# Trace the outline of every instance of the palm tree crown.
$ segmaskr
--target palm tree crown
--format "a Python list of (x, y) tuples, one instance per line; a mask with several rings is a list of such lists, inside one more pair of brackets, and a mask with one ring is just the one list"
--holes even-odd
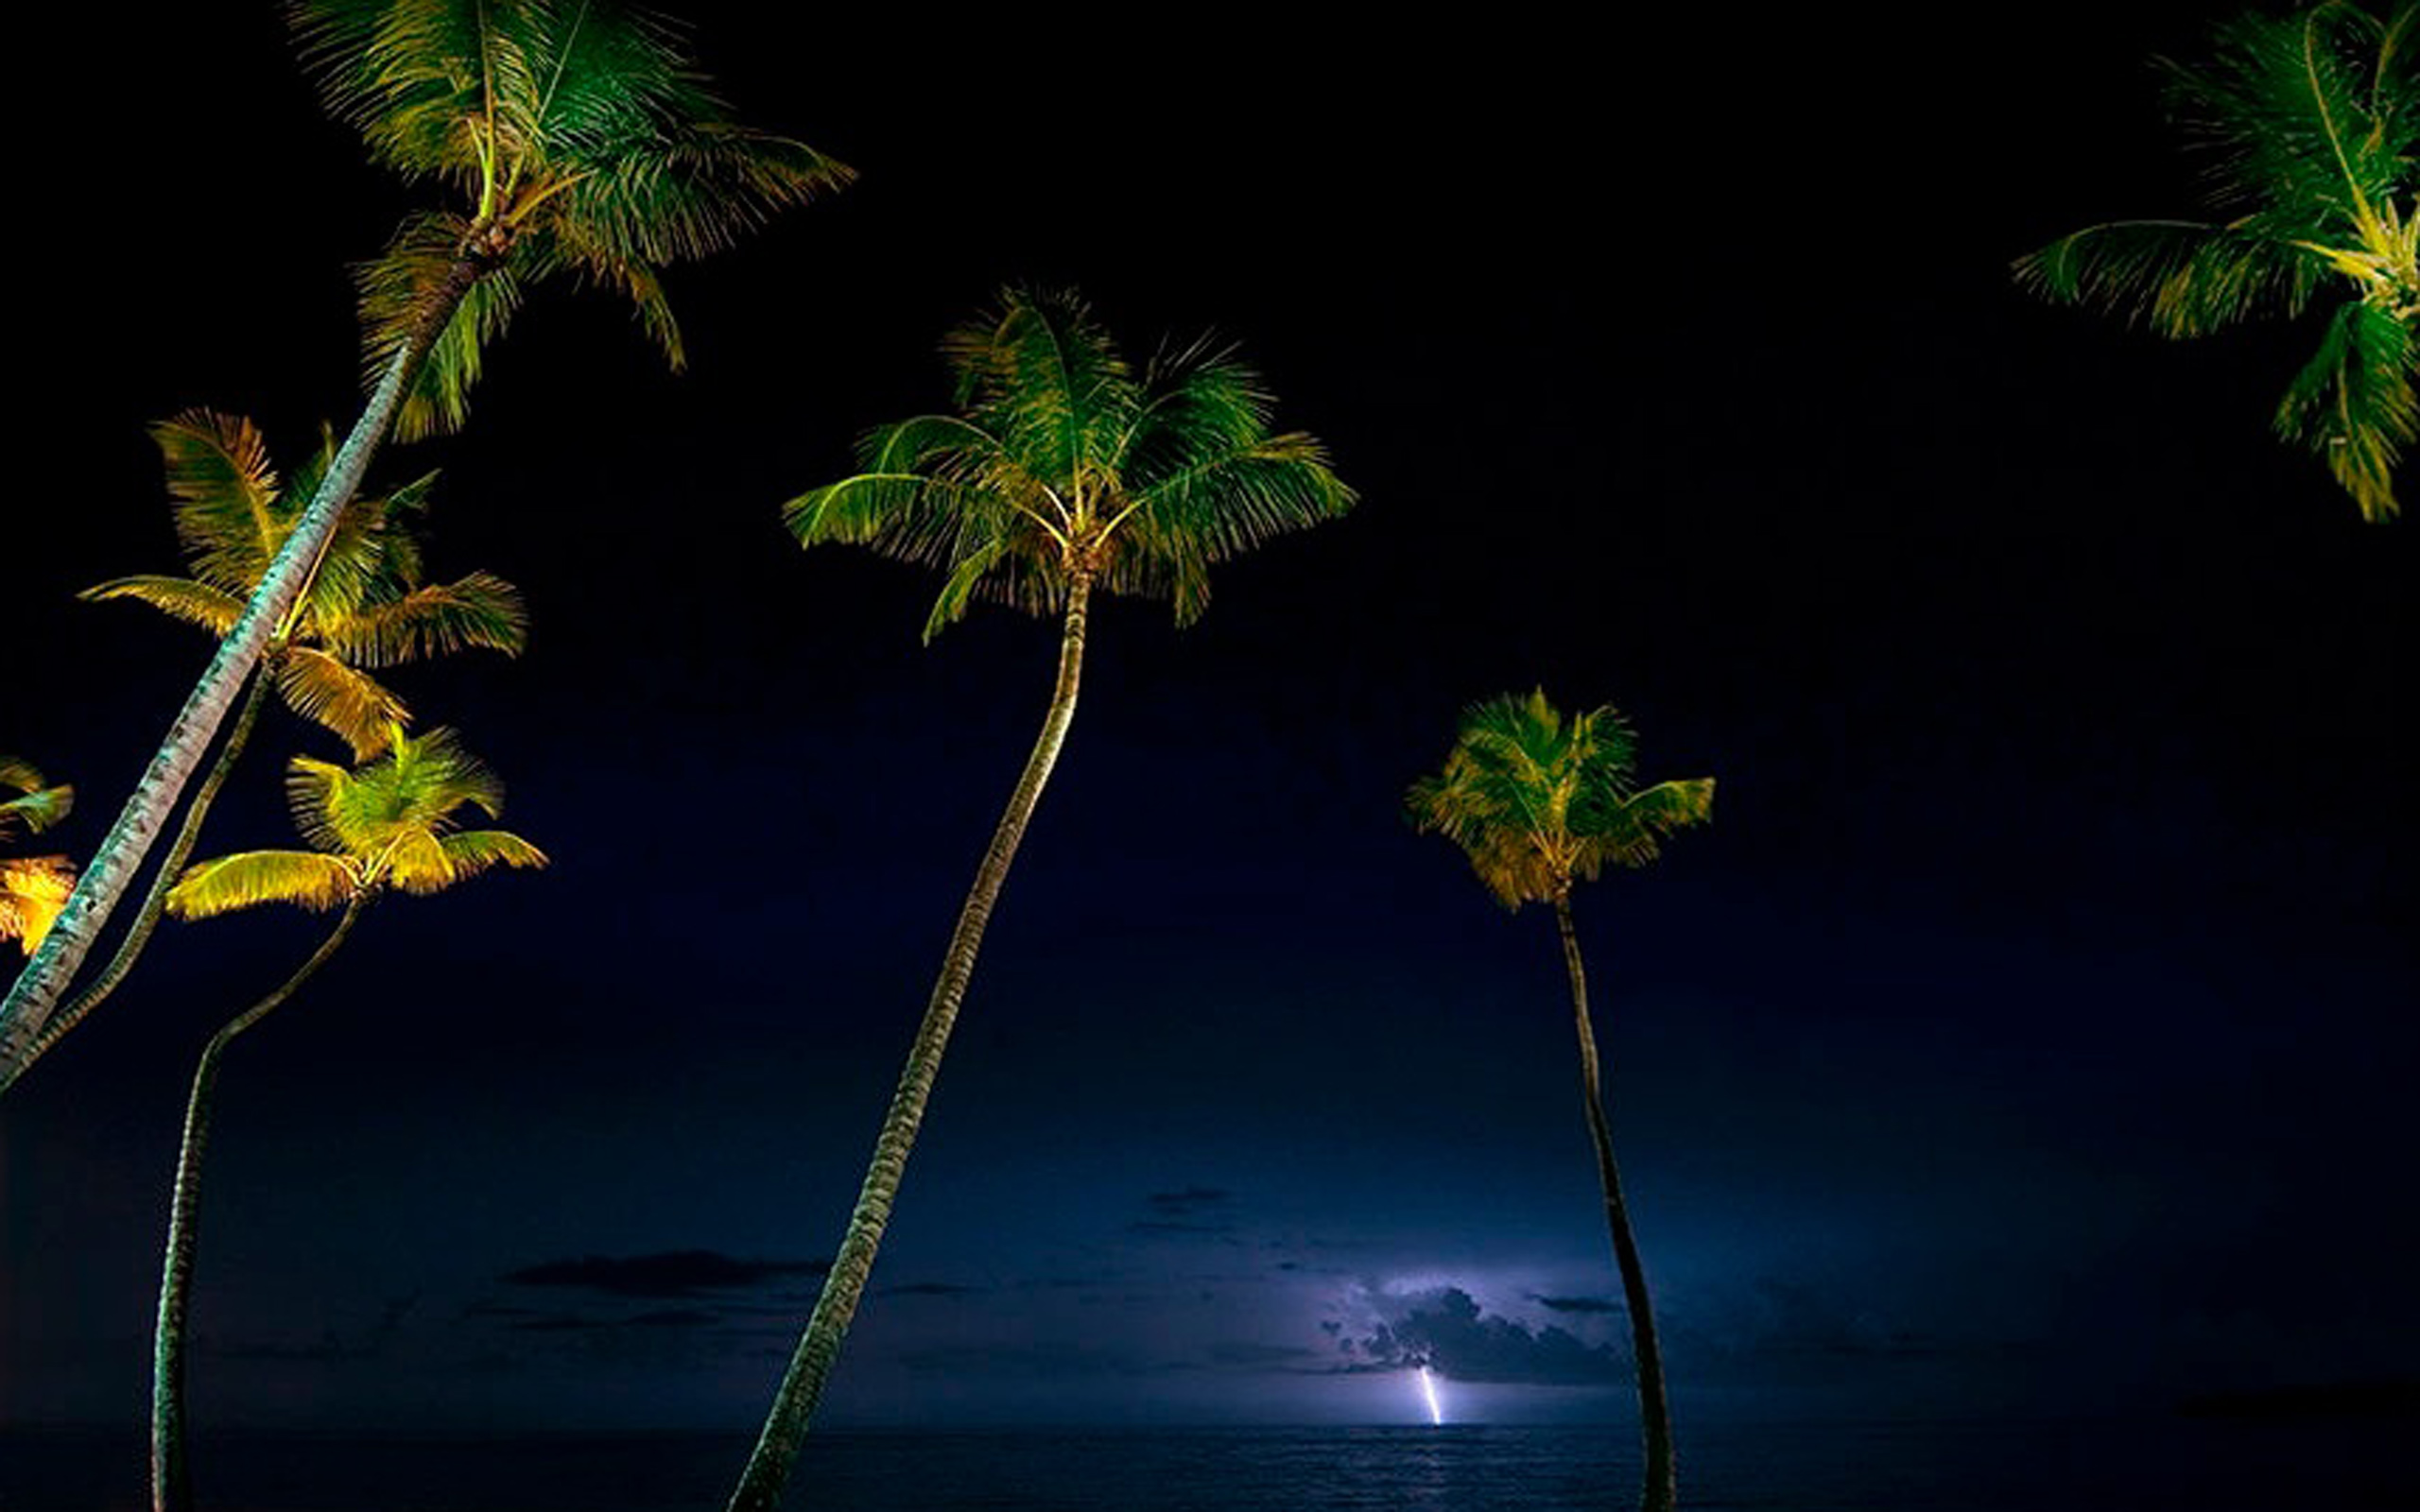
[(1136, 371), (1078, 295), (1008, 290), (994, 310), (949, 334), (942, 351), (956, 379), (957, 413), (924, 415), (875, 429), (861, 441), (859, 473), (796, 497), (785, 507), (785, 521), (804, 544), (844, 541), (943, 570), (947, 580), (925, 628), (928, 640), (980, 595), (1040, 614), (1063, 611), (1073, 584), (1172, 600), (1179, 624), (1197, 618), (1208, 600), (1208, 568), (1275, 535), (1343, 514), (1356, 496), (1329, 469), (1322, 444), (1304, 432), (1271, 433), (1272, 402), (1256, 374), (1228, 349), (1203, 341), (1164, 352)]
[(2156, 332), (2175, 338), (2200, 335), (2264, 314), (2301, 315), (2325, 290), (2339, 296), (2314, 354), (2290, 382), (2273, 418), (2279, 437), (2315, 450), (2371, 521), (2397, 513), (2393, 476), (2401, 451), (2420, 431), (2420, 4), (2399, 0), (2384, 19), (2349, 0), (2328, 0), (2287, 16), (2250, 14), (2218, 28), (2213, 58), (2198, 68), (2165, 62), (2170, 109), (2207, 155), (2206, 186), (2219, 219), (2123, 220), (2082, 229), (2017, 261), (2019, 281), (2054, 301), (2095, 302), (2148, 320)]
[(495, 866), (544, 867), (548, 858), (529, 842), (505, 830), (457, 828), (455, 812), (469, 806), (493, 818), (502, 812), (503, 787), (491, 769), (462, 747), (454, 730), (440, 728), (418, 737), (391, 730), (385, 754), (352, 771), (326, 762), (297, 756), (290, 765), (287, 787), (290, 812), (310, 850), (268, 850), (234, 853), (194, 864), (170, 891), (167, 907), (181, 918), (203, 918), (269, 902), (286, 902), (320, 911), (370, 898), (389, 887), (412, 894), (433, 894)]
[[(29, 954), (43, 936), (73, 887), (74, 871), (63, 855), (26, 857), (0, 856), (0, 941), (14, 940)], [(73, 807), (73, 787), (47, 784), (39, 770), (20, 758), (0, 753), (0, 788), (13, 791), (16, 796), (0, 800), (0, 841), (36, 833), (65, 818)]]
[[(527, 615), (517, 589), (493, 575), (475, 571), (450, 584), (425, 584), (419, 542), (405, 524), (426, 506), (434, 472), (381, 498), (356, 498), (348, 505), (304, 591), (264, 653), (276, 686), (291, 709), (345, 739), (357, 760), (382, 750), (389, 730), (409, 718), (402, 700), (363, 670), (477, 646), (516, 656), (526, 644)], [(165, 467), (177, 530), (194, 576), (190, 578), (144, 574), (116, 578), (85, 591), (85, 599), (135, 599), (220, 637), (232, 627), (316, 490), (333, 448), (327, 445), (283, 488), (258, 429), (248, 420), (197, 408), (152, 427)]]
[(656, 274), (660, 266), (717, 251), (782, 208), (847, 182), (852, 171), (801, 143), (736, 124), (704, 81), (678, 31), (666, 20), (600, 0), (295, 0), (287, 10), (332, 113), (361, 131), (374, 160), (412, 181), (436, 181), (456, 192), (457, 204), (414, 215), (359, 276), (371, 372), (383, 372), (458, 272), (474, 279), (428, 356), (396, 422), (403, 440), (459, 426), (486, 342), (503, 330), (531, 282), (562, 272), (624, 293), (676, 369), (683, 360), (681, 337)]
[(1441, 833), (1464, 850), (1483, 885), (1508, 908), (1565, 898), (1575, 880), (1595, 878), (1606, 864), (1641, 868), (1656, 858), (1662, 836), (1709, 818), (1714, 779), (1666, 781), (1642, 789), (1635, 784), (1635, 737), (1612, 705), (1564, 717), (1539, 690), (1525, 697), (1509, 694), (1470, 706), (1442, 772), (1415, 782), (1408, 797), (1411, 816), (1422, 833)]

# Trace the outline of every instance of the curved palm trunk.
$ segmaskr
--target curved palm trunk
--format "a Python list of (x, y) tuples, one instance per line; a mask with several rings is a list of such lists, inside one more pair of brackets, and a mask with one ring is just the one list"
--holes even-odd
[(1603, 1107), (1598, 1053), (1589, 1011), (1584, 969), (1566, 895), (1555, 898), (1556, 916), (1572, 991), (1587, 1119), (1597, 1160), (1609, 1228), (1632, 1327), (1646, 1465), (1640, 1504), (1644, 1512), (1670, 1512), (1676, 1503), (1676, 1467), (1666, 1385), (1645, 1272), (1629, 1219)]
[(731, 1512), (770, 1512), (776, 1507), (868, 1280), (991, 914), (1020, 841), (1063, 746), (1077, 702), (1085, 634), (1089, 583), (1080, 579), (1070, 591), (1054, 696), (1028, 762), (992, 838), (951, 937), (943, 964), (882, 1126), (847, 1230), (730, 1505)]
[(358, 898), (348, 904), (336, 927), (310, 958), (273, 992), (222, 1026), (202, 1050), (191, 1085), (171, 1205), (155, 1331), (151, 1430), (152, 1506), (155, 1512), (190, 1512), (192, 1497), (186, 1451), (183, 1365), (190, 1281), (196, 1249), (199, 1188), (219, 1062), (230, 1042), (279, 1006), (332, 955), (350, 932), (366, 903)]
[(116, 988), (145, 948), (164, 909), (165, 896), (194, 850), (204, 820), (217, 794), (247, 744), (264, 702), (270, 679), (268, 665), (254, 673), (251, 689), (215, 765), (195, 792), (174, 841), (160, 865), (134, 922), (99, 975), (52, 1018), (33, 1039), (21, 1062), (0, 1066), (0, 1092), (4, 1092), (18, 1077)]
[(276, 627), (283, 624), (313, 572), (344, 507), (353, 498), (420, 364), (485, 266), (466, 256), (457, 261), (433, 294), (415, 332), (387, 368), (363, 412), (338, 450), (316, 495), (273, 560), (242, 614), (232, 627), (115, 822), (95, 850), (60, 917), (0, 1005), (0, 1076), (20, 1072), (67, 986), (140, 864)]

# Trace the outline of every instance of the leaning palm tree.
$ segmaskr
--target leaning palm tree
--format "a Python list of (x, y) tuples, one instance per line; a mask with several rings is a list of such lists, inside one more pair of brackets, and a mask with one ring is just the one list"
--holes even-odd
[[(300, 597), (270, 639), (214, 765), (197, 787), (132, 923), (103, 969), (53, 1016), (14, 1065), (0, 1065), (0, 1092), (113, 991), (147, 946), (161, 916), (166, 891), (190, 856), (217, 793), (247, 745), (271, 687), (295, 713), (343, 738), (358, 761), (383, 750), (389, 730), (409, 718), (406, 707), (370, 671), (470, 647), (517, 655), (526, 642), (527, 616), (517, 588), (490, 574), (476, 571), (450, 583), (427, 583), (408, 520), (424, 507), (434, 473), (387, 495), (351, 500)], [(329, 458), (328, 444), (283, 489), (259, 431), (249, 420), (197, 408), (152, 427), (164, 458), (178, 532), (194, 576), (141, 575), (116, 578), (83, 592), (85, 599), (138, 601), (218, 637), (226, 633), (293, 525)]]
[(2420, 4), (2398, 0), (2385, 17), (2348, 0), (2328, 0), (2288, 15), (2250, 14), (2218, 28), (2214, 56), (2200, 67), (2165, 63), (2171, 112), (2208, 153), (2207, 185), (2217, 219), (2120, 220), (2082, 229), (2017, 261), (2019, 282), (2054, 301), (2093, 302), (2144, 318), (2162, 335), (2194, 337), (2264, 315), (2300, 316), (2323, 296), (2333, 301), (2314, 354), (2289, 384), (2273, 421), (2280, 438), (2317, 452), (2369, 521), (2395, 515), (2394, 472), (2401, 451), (2420, 431)]
[(719, 250), (777, 210), (845, 182), (850, 171), (810, 147), (735, 123), (710, 91), (678, 34), (662, 19), (602, 0), (294, 0), (288, 7), (303, 54), (335, 114), (362, 131), (373, 159), (413, 181), (436, 181), (455, 193), (455, 204), (411, 216), (360, 280), (373, 386), (367, 404), (91, 863), (53, 932), (0, 1005), (0, 1069), (21, 1061), (150, 845), (270, 636), (285, 623), (375, 450), (393, 426), (406, 438), (458, 423), (486, 343), (501, 332), (530, 284), (560, 274), (622, 290), (676, 366), (682, 346), (658, 277), (661, 266)]
[[(22, 857), (0, 855), (0, 941), (14, 941), (28, 954), (38, 946), (72, 888), (75, 872), (63, 855)], [(73, 806), (73, 787), (48, 784), (36, 767), (20, 758), (0, 753), (0, 789), (13, 790), (17, 796), (0, 800), (0, 841), (38, 833), (66, 817)]]
[(310, 850), (240, 852), (199, 863), (183, 873), (168, 895), (168, 908), (180, 918), (199, 919), (276, 902), (339, 913), (335, 926), (310, 957), (276, 989), (228, 1022), (207, 1041), (192, 1079), (172, 1199), (155, 1332), (151, 1460), (154, 1512), (184, 1512), (191, 1504), (184, 1409), (184, 1349), (190, 1283), (198, 1239), (199, 1187), (220, 1062), (230, 1043), (281, 1005), (335, 954), (368, 906), (389, 890), (418, 895), (436, 893), (496, 866), (541, 867), (547, 859), (535, 846), (507, 831), (458, 829), (453, 816), (468, 806), (493, 817), (502, 811), (502, 784), (447, 729), (414, 737), (391, 730), (383, 755), (354, 770), (304, 757), (291, 762), (287, 785), (290, 810)]
[(1171, 598), (1179, 625), (1198, 617), (1208, 600), (1208, 568), (1275, 535), (1341, 515), (1355, 501), (1309, 435), (1270, 432), (1271, 398), (1230, 350), (1203, 343), (1167, 352), (1136, 371), (1076, 295), (1007, 292), (996, 308), (946, 336), (942, 351), (956, 377), (956, 413), (921, 416), (873, 430), (860, 445), (861, 472), (790, 500), (784, 519), (804, 544), (851, 542), (942, 570), (946, 580), (925, 627), (927, 641), (981, 597), (1062, 620), (1055, 690), (1030, 754), (979, 865), (881, 1130), (848, 1228), (731, 1504), (737, 1510), (775, 1506), (868, 1279), (991, 913), (1075, 713), (1091, 596), (1097, 591)]
[(1482, 885), (1510, 910), (1536, 901), (1552, 903), (1570, 983), (1579, 1045), (1584, 1108), (1634, 1341), (1644, 1447), (1643, 1508), (1666, 1512), (1676, 1503), (1676, 1467), (1664, 1376), (1646, 1277), (1624, 1200), (1607, 1123), (1582, 954), (1572, 918), (1569, 896), (1576, 881), (1595, 878), (1607, 864), (1641, 868), (1656, 858), (1663, 836), (1709, 818), (1715, 782), (1709, 778), (1635, 785), (1635, 739), (1618, 712), (1609, 705), (1564, 719), (1541, 692), (1488, 699), (1465, 711), (1456, 743), (1440, 773), (1413, 784), (1407, 801), (1419, 829), (1443, 833), (1465, 850)]

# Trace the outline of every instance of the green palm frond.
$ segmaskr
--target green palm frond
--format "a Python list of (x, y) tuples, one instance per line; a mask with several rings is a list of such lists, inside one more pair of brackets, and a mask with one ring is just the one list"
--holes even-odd
[(156, 575), (134, 575), (107, 581), (80, 592), (77, 597), (92, 603), (124, 598), (143, 603), (173, 618), (200, 627), (214, 636), (223, 636), (238, 618), (244, 607), (244, 600), (221, 590), (193, 580)]
[(167, 910), (180, 919), (202, 919), (272, 902), (289, 903), (318, 912), (340, 905), (357, 894), (362, 881), (358, 865), (346, 857), (309, 851), (266, 850), (233, 853), (193, 864), (180, 877), (167, 895)]
[(846, 183), (851, 170), (802, 144), (736, 124), (706, 87), (683, 37), (664, 20), (609, 0), (302, 0), (288, 7), (305, 60), (335, 114), (362, 131), (375, 160), (413, 180), (442, 182), (459, 198), (449, 210), (415, 216), (360, 277), (370, 365), (374, 372), (411, 336), (457, 271), (468, 264), (478, 279), (430, 351), (397, 426), (405, 439), (458, 427), (487, 343), (499, 335), (528, 284), (563, 272), (629, 296), (648, 332), (677, 368), (683, 346), (656, 273), (660, 266), (720, 249), (779, 210)]
[(1421, 832), (1441, 833), (1463, 850), (1483, 885), (1509, 909), (1561, 897), (1576, 880), (1595, 877), (1604, 865), (1644, 866), (1657, 857), (1661, 837), (1710, 816), (1713, 779), (1668, 781), (1642, 790), (1634, 783), (1636, 739), (1618, 711), (1608, 705), (1564, 718), (1540, 690), (1527, 696), (1504, 695), (1468, 707), (1442, 770), (1414, 783), (1406, 797), (1409, 816)]
[(379, 668), (471, 648), (492, 649), (512, 657), (527, 645), (527, 610), (516, 587), (492, 575), (478, 571), (449, 584), (421, 586), (384, 602), (367, 603), (325, 632), (330, 653), (358, 666)]
[(2130, 318), (2143, 318), (2161, 335), (2182, 338), (2203, 335), (2264, 314), (2299, 315), (2328, 274), (2328, 263), (2320, 251), (2229, 227), (2191, 221), (2127, 221), (2084, 228), (2016, 261), (2019, 284), (2053, 301), (2091, 303)]
[(49, 856), (0, 858), (0, 941), (15, 941), (28, 956), (38, 947), (73, 891), (77, 873), (64, 856)]
[(857, 448), (861, 472), (789, 500), (784, 520), (805, 546), (842, 541), (943, 571), (946, 579), (926, 624), (927, 640), (981, 597), (1034, 612), (1058, 612), (1079, 579), (1114, 593), (1171, 599), (1180, 624), (1197, 617), (1208, 598), (1208, 567), (1281, 533), (1341, 515), (1356, 500), (1311, 437), (1268, 431), (1273, 404), (1255, 375), (1225, 351), (1203, 342), (1165, 354), (1137, 374), (1079, 296), (1007, 290), (995, 309), (953, 330), (942, 342), (960, 413), (921, 416), (870, 431)]
[(2251, 13), (2217, 28), (2210, 57), (2190, 65), (2165, 61), (2169, 108), (2204, 159), (2205, 186), (2220, 221), (2126, 221), (2084, 229), (2016, 261), (2018, 282), (2051, 300), (2094, 303), (2148, 322), (2164, 336), (2197, 336), (2260, 316), (2299, 317), (2325, 292), (2339, 296), (2316, 352), (2293, 380), (2275, 413), (2278, 435), (2317, 451), (2369, 521), (2397, 513), (2392, 476), (2402, 448), (2414, 438), (2412, 347), (2420, 340), (2420, 4), (2398, 0), (2384, 17), (2351, 0), (2324, 0), (2286, 14)]
[(295, 714), (323, 727), (346, 742), (357, 761), (385, 750), (393, 730), (409, 720), (408, 709), (396, 695), (364, 673), (325, 651), (303, 645), (288, 645), (277, 657), (272, 669), (280, 695)]

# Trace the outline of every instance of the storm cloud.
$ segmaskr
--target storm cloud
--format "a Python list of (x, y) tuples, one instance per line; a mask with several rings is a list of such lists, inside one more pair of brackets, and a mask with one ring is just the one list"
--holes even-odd
[(1461, 1287), (1446, 1286), (1422, 1292), (1382, 1295), (1373, 1298), (1382, 1315), (1365, 1333), (1329, 1330), (1346, 1362), (1331, 1368), (1346, 1373), (1399, 1370), (1426, 1366), (1449, 1379), (1474, 1383), (1556, 1385), (1595, 1385), (1626, 1381), (1632, 1374), (1628, 1357), (1611, 1346), (1591, 1345), (1554, 1324), (1534, 1329), (1510, 1317), (1490, 1314)]

